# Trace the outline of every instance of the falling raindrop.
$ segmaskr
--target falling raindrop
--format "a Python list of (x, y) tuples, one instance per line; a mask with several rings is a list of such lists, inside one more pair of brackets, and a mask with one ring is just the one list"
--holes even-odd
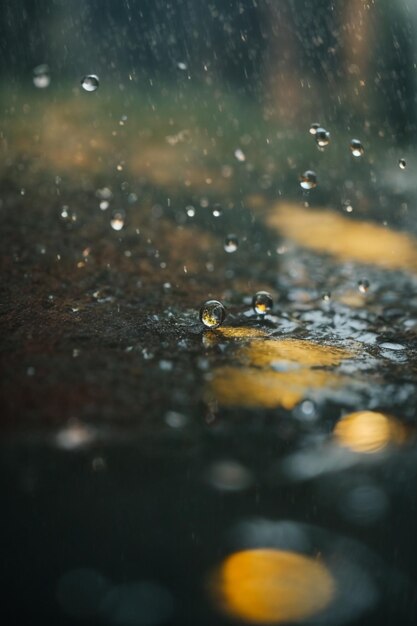
[(361, 157), (364, 153), (364, 148), (360, 140), (356, 139), (352, 139), (350, 143), (350, 148), (351, 152), (354, 157)]
[(358, 281), (358, 291), (359, 289), (360, 293), (365, 294), (368, 292), (369, 288), (370, 285), (368, 280), (366, 279), (362, 279)]
[(90, 75), (85, 75), (81, 81), (81, 84), (84, 90), (88, 92), (92, 92), (96, 91), (99, 86), (99, 79), (97, 75), (92, 74)]
[(178, 62), (177, 65), (178, 69), (183, 70), (181, 71), (186, 71), (188, 67), (186, 63), (184, 62)]
[(110, 224), (113, 230), (118, 231), (120, 231), (124, 226), (124, 213), (120, 212), (114, 212), (110, 221)]
[(316, 135), (317, 130), (320, 128), (320, 124), (318, 123), (312, 123), (309, 130), (310, 134), (315, 135)]
[(315, 139), (318, 146), (318, 147), (323, 148), (329, 145), (330, 141), (330, 132), (323, 128), (318, 128), (316, 131), (315, 135)]
[(405, 168), (406, 170), (406, 165), (407, 165), (405, 160), (404, 158), (400, 158), (399, 161), (399, 165), (400, 169), (404, 170)]
[(237, 248), (238, 250), (239, 242), (237, 236), (233, 234), (229, 234), (225, 239), (224, 245), (224, 249), (227, 253), (231, 253), (236, 252)]
[(252, 302), (252, 306), (256, 314), (261, 315), (265, 315), (271, 312), (273, 305), (273, 301), (272, 297), (268, 292), (264, 291), (258, 291), (253, 297)]
[(47, 88), (49, 85), (51, 80), (49, 72), (49, 67), (45, 63), (34, 68), (33, 73), (33, 82), (36, 88)]
[(300, 185), (303, 189), (307, 190), (311, 190), (317, 186), (317, 177), (315, 172), (311, 170), (306, 170), (299, 178)]
[(195, 215), (195, 208), (191, 205), (190, 205), (186, 207), (186, 212), (189, 218), (190, 217), (194, 217)]
[(244, 162), (246, 159), (244, 152), (240, 149), (239, 148), (234, 151), (234, 155), (237, 160), (241, 162)]
[(209, 300), (204, 303), (200, 310), (200, 321), (208, 328), (213, 329), (219, 327), (223, 322), (225, 318), (226, 314), (225, 307), (221, 302), (214, 300)]
[(219, 204), (215, 204), (212, 211), (212, 215), (217, 218), (218, 216), (219, 218), (222, 214), (222, 208)]

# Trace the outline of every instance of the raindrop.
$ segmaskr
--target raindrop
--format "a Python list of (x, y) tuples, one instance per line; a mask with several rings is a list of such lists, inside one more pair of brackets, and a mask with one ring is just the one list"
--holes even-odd
[(113, 195), (111, 189), (107, 187), (103, 187), (96, 190), (96, 197), (103, 200), (109, 200), (111, 199)]
[(220, 302), (215, 300), (209, 300), (204, 303), (200, 310), (200, 320), (207, 328), (214, 329), (218, 327), (222, 324), (225, 318), (226, 314), (224, 305)]
[(271, 312), (273, 305), (273, 301), (272, 297), (268, 292), (264, 291), (258, 291), (253, 297), (252, 302), (252, 306), (256, 314), (261, 315), (265, 315)]
[(405, 168), (406, 170), (406, 164), (407, 166), (405, 159), (401, 158), (400, 160), (399, 158), (399, 165), (400, 169), (404, 170)]
[(99, 86), (99, 79), (97, 75), (92, 74), (90, 75), (85, 75), (81, 81), (81, 84), (84, 90), (88, 92), (92, 92), (96, 91)]
[(191, 205), (190, 205), (186, 207), (186, 212), (189, 218), (190, 217), (194, 217), (195, 215), (195, 208)]
[(228, 253), (232, 253), (237, 251), (239, 244), (239, 242), (237, 236), (233, 234), (229, 234), (225, 239), (224, 246), (224, 250)]
[(366, 279), (362, 279), (358, 281), (358, 287), (359, 291), (363, 294), (365, 294), (368, 292), (369, 288), (370, 285), (368, 280)]
[(181, 413), (174, 411), (168, 411), (165, 415), (164, 419), (167, 425), (175, 429), (179, 429), (185, 427), (188, 421), (186, 416)]
[(45, 63), (34, 68), (33, 73), (33, 82), (36, 88), (47, 88), (49, 85), (51, 80), (49, 72), (49, 67)]
[(124, 226), (124, 214), (121, 212), (114, 212), (110, 221), (110, 224), (113, 230), (118, 231), (120, 231)]
[(178, 62), (177, 65), (178, 69), (183, 70), (181, 71), (186, 71), (188, 66), (187, 65), (185, 62)]
[(316, 131), (315, 135), (315, 139), (318, 146), (318, 147), (322, 148), (328, 146), (330, 142), (330, 132), (323, 128), (318, 128)]
[(331, 299), (331, 292), (328, 291), (328, 292), (323, 293), (322, 298), (323, 301), (329, 303)]
[(207, 480), (211, 486), (221, 491), (232, 492), (241, 491), (248, 488), (251, 484), (253, 480), (252, 475), (249, 470), (238, 462), (233, 460), (225, 460), (213, 463), (208, 469), (206, 476)]
[(300, 185), (303, 189), (307, 190), (311, 190), (317, 186), (317, 177), (315, 172), (310, 170), (307, 170), (299, 177)]
[(350, 148), (351, 152), (354, 157), (361, 157), (364, 153), (364, 149), (362, 143), (357, 139), (352, 139), (350, 143)]
[(222, 214), (222, 208), (219, 204), (215, 204), (212, 211), (212, 215), (217, 218), (218, 216), (219, 218)]
[(99, 205), (100, 209), (103, 211), (107, 210), (110, 204), (109, 201), (105, 200), (102, 200)]
[(320, 128), (320, 124), (318, 123), (312, 123), (309, 130), (310, 134), (315, 135), (316, 135), (317, 130)]
[(239, 148), (234, 151), (234, 155), (237, 160), (241, 162), (244, 162), (246, 159), (244, 152), (240, 149)]

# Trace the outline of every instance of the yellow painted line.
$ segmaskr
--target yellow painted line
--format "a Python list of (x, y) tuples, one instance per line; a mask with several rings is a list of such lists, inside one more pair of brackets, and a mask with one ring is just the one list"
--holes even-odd
[(332, 211), (314, 208), (306, 209), (294, 204), (278, 204), (267, 214), (266, 221), (268, 226), (276, 230), (287, 238), (291, 239), (299, 245), (314, 251), (331, 255), (342, 261), (353, 261), (394, 270), (402, 269), (417, 273), (417, 239), (406, 233), (392, 230), (373, 223), (357, 221)]

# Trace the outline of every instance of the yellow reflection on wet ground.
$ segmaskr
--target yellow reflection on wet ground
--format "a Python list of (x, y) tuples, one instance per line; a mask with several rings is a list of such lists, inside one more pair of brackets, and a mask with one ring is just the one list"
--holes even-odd
[[(210, 391), (222, 406), (232, 406), (273, 408), (279, 406), (289, 410), (301, 401), (310, 391), (325, 388), (336, 388), (347, 383), (346, 378), (325, 368), (337, 366), (342, 360), (352, 357), (353, 353), (341, 348), (322, 345), (305, 340), (285, 339), (264, 339), (256, 337), (238, 349), (234, 356), (243, 366), (228, 365), (214, 369), (210, 384)], [(229, 337), (239, 337), (239, 332), (245, 329), (233, 329), (237, 333), (231, 333), (225, 328), (221, 331)], [(251, 337), (242, 332), (241, 337)]]
[(370, 264), (389, 269), (405, 269), (413, 272), (417, 272), (417, 242), (415, 238), (403, 232), (396, 232), (372, 223), (353, 220), (331, 211), (312, 208), (306, 209), (290, 204), (279, 204), (270, 213), (267, 218), (268, 225), (277, 230), (286, 237), (293, 240), (303, 247), (319, 252), (329, 254), (343, 261), (350, 260)]
[(211, 581), (214, 600), (219, 608), (227, 614), (244, 621), (255, 624), (274, 624), (286, 622), (297, 622), (312, 617), (327, 607), (335, 595), (336, 585), (331, 573), (321, 561), (293, 552), (269, 549), (255, 549), (235, 553), (225, 559)]
[(334, 435), (337, 441), (341, 446), (346, 447), (355, 452), (369, 454), (375, 453), (383, 450), (390, 444), (400, 444), (404, 442), (407, 434), (404, 426), (397, 420), (391, 416), (376, 412), (368, 411), (361, 411), (345, 415), (336, 425), (334, 431)]
[(258, 328), (244, 327), (221, 327), (217, 332), (224, 337), (229, 339), (252, 338), (263, 337), (266, 335), (265, 331)]
[(323, 370), (315, 370), (303, 369), (292, 371), (284, 372), (227, 366), (216, 369), (210, 387), (212, 392), (219, 403), (224, 406), (237, 406), (249, 408), (274, 408), (280, 406), (288, 410), (293, 408), (312, 390), (324, 388), (336, 388), (342, 385), (345, 380), (341, 377)]
[(316, 343), (305, 340), (289, 339), (270, 339), (263, 341), (252, 341), (248, 347), (242, 349), (240, 355), (243, 359), (247, 359), (253, 364), (259, 366), (270, 366), (279, 361), (285, 361), (289, 363), (295, 363), (300, 366), (315, 367), (319, 367), (330, 366), (339, 364), (342, 360), (353, 356), (353, 354), (347, 350), (332, 346), (321, 345)]

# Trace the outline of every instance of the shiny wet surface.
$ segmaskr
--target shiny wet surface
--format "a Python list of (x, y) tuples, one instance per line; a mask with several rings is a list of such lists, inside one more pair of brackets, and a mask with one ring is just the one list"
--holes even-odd
[[(40, 623), (145, 624), (313, 623), (318, 624), (416, 624), (416, 427), (417, 237), (409, 169), (385, 178), (385, 210), (373, 208), (382, 188), (369, 184), (370, 159), (383, 179), (388, 157), (367, 152), (358, 166), (341, 139), (318, 156), (319, 187), (307, 194), (300, 189), (298, 175), (310, 146), (308, 127), (283, 135), (273, 121), (247, 129), (250, 142), (232, 128), (214, 149), (201, 131), (203, 121), (187, 126), (189, 113), (171, 123), (169, 105), (156, 120), (149, 105), (120, 104), (121, 115), (113, 120), (96, 112), (108, 102), (105, 95), (93, 105), (78, 92), (64, 102), (28, 101), (25, 93), (10, 103), (2, 180), (2, 436), (1, 451), (2, 535), (4, 612)], [(229, 314), (221, 328), (207, 331), (199, 321), (199, 305), (211, 298), (222, 300)], [(337, 190), (337, 179), (352, 178), (361, 191), (350, 213)], [(274, 299), (273, 311), (262, 318), (251, 309), (252, 295), (266, 289)], [(223, 248), (228, 234), (235, 233), (240, 243), (231, 255)], [(224, 117), (238, 105), (233, 101), (224, 103)], [(248, 125), (253, 112), (242, 111), (242, 124)], [(336, 152), (344, 167), (330, 168)]]

